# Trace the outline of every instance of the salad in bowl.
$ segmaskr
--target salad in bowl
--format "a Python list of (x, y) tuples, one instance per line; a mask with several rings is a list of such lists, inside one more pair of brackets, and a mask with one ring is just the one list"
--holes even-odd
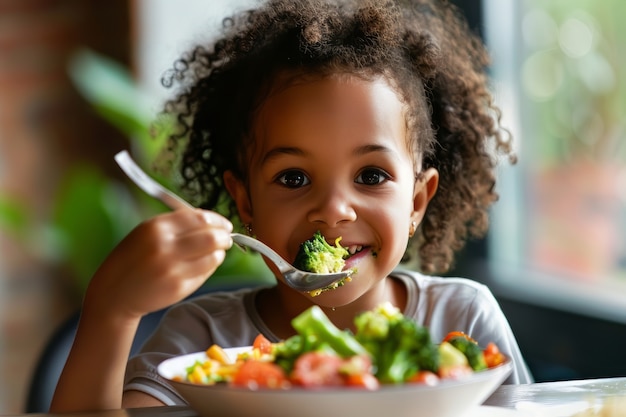
[(273, 343), (259, 333), (252, 346), (233, 348), (210, 346), (207, 350), (166, 360), (158, 368), (159, 374), (168, 380), (179, 393), (202, 416), (230, 415), (309, 416), (357, 415), (365, 417), (390, 413), (396, 416), (455, 416), (471, 407), (481, 404), (511, 372), (512, 364), (493, 342), (482, 348), (470, 336), (460, 332), (451, 332), (441, 341), (433, 341), (427, 328), (419, 325), (390, 304), (384, 304), (355, 318), (355, 333), (338, 329), (317, 305), (309, 308), (291, 322), (297, 334), (278, 343)]

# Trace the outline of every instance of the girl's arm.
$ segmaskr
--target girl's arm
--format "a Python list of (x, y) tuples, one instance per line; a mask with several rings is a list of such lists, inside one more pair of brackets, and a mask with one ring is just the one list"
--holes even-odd
[[(142, 315), (170, 306), (196, 291), (224, 260), (225, 252), (232, 244), (230, 234), (232, 227), (230, 222), (217, 214), (200, 210), (180, 210), (158, 216), (139, 225), (116, 247), (94, 275), (87, 290), (73, 346), (57, 386), (50, 410), (56, 412), (84, 411), (122, 408), (122, 392), (125, 370), (133, 339)], [(148, 398), (129, 395), (123, 406), (157, 405)]]

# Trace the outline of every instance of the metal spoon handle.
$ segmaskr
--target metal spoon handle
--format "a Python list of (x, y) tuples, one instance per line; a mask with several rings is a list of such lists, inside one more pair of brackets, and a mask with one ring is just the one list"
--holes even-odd
[[(193, 208), (193, 206), (160, 184), (142, 170), (132, 158), (126, 150), (124, 150), (115, 155), (115, 160), (130, 179), (144, 191), (148, 194), (158, 199), (172, 209), (187, 208)], [(263, 254), (272, 260), (282, 274), (294, 271), (295, 268), (287, 262), (271, 248), (256, 239), (237, 233), (232, 233), (233, 241), (239, 245), (248, 247), (258, 252)]]
[(284, 260), (281, 256), (268, 246), (256, 239), (239, 233), (231, 233), (234, 242), (241, 246), (246, 246), (268, 257), (276, 266), (283, 275), (296, 269), (293, 266)]
[(160, 200), (169, 207), (174, 210), (182, 208), (195, 208), (192, 205), (167, 189), (157, 182), (143, 171), (130, 156), (126, 149), (115, 155), (115, 159), (120, 167), (129, 177), (137, 185), (148, 194)]

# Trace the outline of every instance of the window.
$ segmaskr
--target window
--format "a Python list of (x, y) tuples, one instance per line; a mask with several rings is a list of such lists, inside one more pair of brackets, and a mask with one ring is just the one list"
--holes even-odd
[(620, 321), (626, 322), (626, 83), (626, 25), (622, 22), (626, 12), (626, 2), (619, 0), (484, 0), (485, 36), (494, 60), (493, 73), (497, 98), (505, 115), (504, 124), (512, 130), (520, 159), (517, 166), (502, 168), (499, 189), (502, 199), (494, 208), (489, 250), (495, 288), (514, 297)]
[(171, 69), (175, 61), (194, 44), (211, 38), (216, 35), (224, 18), (231, 15), (233, 11), (247, 8), (255, 4), (255, 0), (179, 0), (175, 1), (165, 0), (136, 0), (136, 7), (135, 22), (137, 35), (135, 40), (136, 66), (139, 80), (148, 93), (156, 97), (155, 110), (160, 110), (161, 101), (171, 97), (172, 91), (164, 89), (160, 82), (165, 72)]

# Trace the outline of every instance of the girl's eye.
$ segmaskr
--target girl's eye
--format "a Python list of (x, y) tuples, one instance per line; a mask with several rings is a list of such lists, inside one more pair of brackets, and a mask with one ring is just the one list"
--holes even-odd
[(303, 172), (295, 170), (284, 172), (277, 177), (277, 181), (281, 184), (289, 188), (297, 188), (302, 187), (307, 185), (311, 182)]
[(356, 177), (355, 182), (366, 185), (377, 185), (389, 179), (391, 177), (381, 169), (373, 168), (366, 168)]

